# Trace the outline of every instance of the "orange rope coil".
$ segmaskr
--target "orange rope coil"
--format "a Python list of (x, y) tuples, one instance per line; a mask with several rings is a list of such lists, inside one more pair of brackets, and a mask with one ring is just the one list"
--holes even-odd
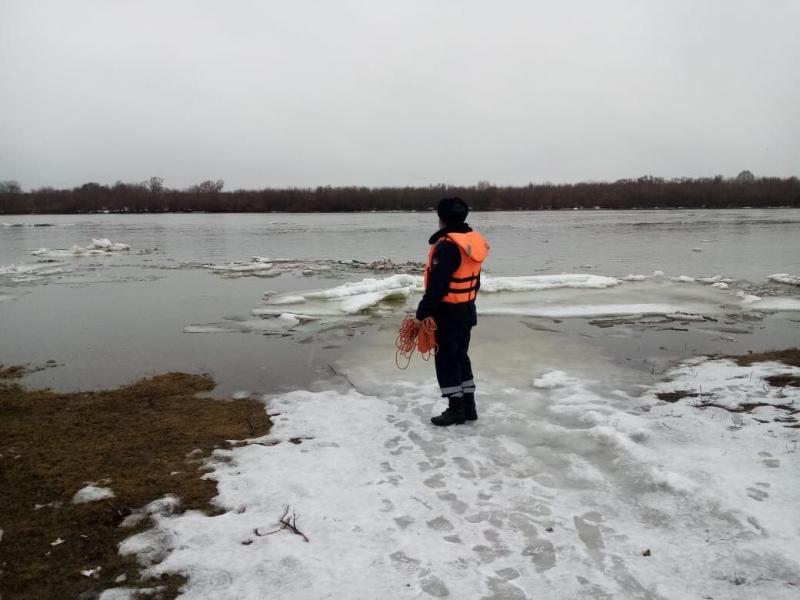
[[(423, 360), (429, 360), (431, 355), (436, 353), (437, 347), (435, 333), (437, 327), (433, 317), (428, 317), (419, 323), (410, 313), (402, 321), (396, 341), (396, 363), (399, 369), (405, 369), (409, 366), (414, 350), (418, 350)], [(401, 357), (405, 359), (405, 364), (403, 364)]]

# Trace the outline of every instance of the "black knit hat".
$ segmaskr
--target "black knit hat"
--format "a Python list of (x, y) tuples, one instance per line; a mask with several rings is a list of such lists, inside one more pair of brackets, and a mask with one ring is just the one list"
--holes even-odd
[(441, 199), (437, 206), (437, 213), (439, 217), (445, 225), (457, 225), (465, 222), (469, 211), (467, 204), (461, 198), (455, 197)]

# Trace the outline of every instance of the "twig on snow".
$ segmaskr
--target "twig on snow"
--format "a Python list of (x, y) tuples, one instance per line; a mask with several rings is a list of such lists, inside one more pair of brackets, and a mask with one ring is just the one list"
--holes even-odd
[(297, 516), (294, 510), (290, 518), (289, 515), (290, 506), (286, 505), (284, 512), (279, 521), (281, 525), (278, 529), (265, 533), (260, 533), (258, 528), (254, 529), (255, 535), (261, 537), (279, 532), (279, 531), (287, 529), (293, 533), (300, 536), (308, 543), (310, 540), (306, 535), (297, 528)]

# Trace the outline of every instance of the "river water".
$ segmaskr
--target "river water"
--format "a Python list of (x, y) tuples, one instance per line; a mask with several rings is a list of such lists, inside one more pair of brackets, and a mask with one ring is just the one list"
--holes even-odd
[[(480, 321), (472, 337), (480, 420), (444, 431), (430, 426), (428, 417), (442, 409), (431, 365), (415, 357), (407, 370), (397, 370), (393, 343), (401, 318), (420, 298), (419, 268), (437, 220), (433, 213), (5, 216), (0, 222), (0, 363), (48, 367), (24, 378), (25, 384), (75, 390), (114, 386), (169, 369), (212, 373), (220, 385), (215, 394), (263, 394), (274, 425), (268, 440), (225, 452), (211, 466), (224, 516), (191, 513), (157, 519), (155, 528), (126, 540), (120, 550), (159, 560), (152, 571), (187, 574), (186, 598), (434, 597), (487, 598), (795, 598), (800, 584), (800, 548), (798, 433), (791, 407), (800, 404), (800, 389), (771, 387), (764, 378), (790, 368), (770, 362), (743, 368), (729, 361), (694, 358), (797, 346), (800, 329), (800, 210), (737, 210), (733, 211), (574, 211), (531, 213), (477, 213), (469, 220), (492, 244), (478, 303)], [(298, 514), (310, 544), (285, 531), (267, 537), (288, 503)], [(695, 395), (670, 404), (655, 394), (687, 390)], [(764, 404), (749, 412), (734, 412), (744, 403)]]
[[(70, 389), (116, 385), (149, 373), (174, 369), (210, 371), (219, 379), (221, 394), (242, 388), (259, 392), (305, 384), (322, 375), (351, 338), (372, 334), (376, 322), (388, 329), (396, 328), (401, 306), (388, 311), (371, 305), (363, 311), (372, 317), (367, 324), (358, 319), (342, 332), (328, 332), (329, 343), (314, 343), (301, 333), (246, 326), (232, 328), (251, 335), (204, 335), (185, 331), (231, 332), (213, 325), (249, 320), (265, 291), (296, 292), (388, 275), (395, 271), (373, 271), (329, 263), (337, 261), (423, 261), (437, 220), (432, 213), (362, 213), (354, 214), (217, 214), (5, 216), (0, 221), (0, 362), (42, 364), (50, 360), (62, 366), (32, 374), (30, 383)], [(596, 316), (595, 305), (611, 303), (624, 313), (642, 303), (708, 308), (736, 300), (735, 290), (796, 297), (797, 286), (768, 283), (769, 274), (800, 274), (800, 210), (735, 210), (731, 211), (583, 211), (475, 213), (470, 221), (491, 241), (492, 253), (485, 270), (492, 276), (527, 276), (582, 274), (619, 278), (663, 272), (661, 279), (626, 284), (611, 290), (567, 287), (511, 296), (494, 308), (481, 298), (486, 313), (558, 318), (558, 306), (578, 304), (577, 312), (566, 311), (563, 316)], [(781, 320), (712, 347), (665, 330), (656, 346), (676, 347), (664, 357), (676, 359), (683, 344), (706, 351), (748, 349), (785, 345), (788, 331)], [(630, 359), (631, 347), (614, 329), (584, 331), (588, 319), (570, 319), (558, 327), (574, 340), (596, 345), (599, 337), (607, 352)], [(204, 266), (250, 261), (252, 256), (291, 259), (279, 272), (242, 273), (210, 270)], [(71, 254), (71, 249), (103, 238), (130, 245), (130, 251), (85, 256)], [(710, 288), (709, 284), (673, 282), (676, 277), (720, 277), (734, 279), (727, 291)], [(40, 248), (52, 251), (31, 255)]]

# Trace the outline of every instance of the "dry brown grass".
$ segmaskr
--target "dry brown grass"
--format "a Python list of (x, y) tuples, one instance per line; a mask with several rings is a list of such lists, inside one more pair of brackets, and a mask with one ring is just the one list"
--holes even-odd
[(752, 353), (745, 355), (731, 356), (731, 358), (736, 361), (739, 366), (750, 366), (755, 363), (760, 362), (765, 362), (769, 361), (782, 362), (788, 365), (800, 367), (800, 348), (791, 348), (791, 349), (771, 351), (759, 353)]
[[(199, 463), (216, 447), (226, 447), (227, 441), (266, 434), (270, 424), (262, 405), (254, 400), (221, 400), (195, 397), (198, 392), (212, 390), (215, 384), (210, 376), (170, 373), (146, 379), (120, 389), (79, 393), (57, 393), (46, 390), (31, 391), (9, 381), (0, 382), (0, 528), (4, 529), (0, 546), (0, 597), (19, 599), (93, 598), (101, 590), (114, 586), (114, 578), (125, 573), (128, 586), (153, 586), (154, 581), (141, 582), (135, 560), (118, 556), (117, 544), (139, 529), (122, 529), (118, 525), (127, 514), (168, 493), (180, 496), (183, 508), (207, 510), (216, 490), (214, 482), (200, 479)], [(116, 496), (112, 499), (78, 505), (69, 503), (74, 493), (88, 482), (108, 481)], [(174, 597), (181, 580), (177, 577), (154, 583), (165, 587), (162, 597)], [(79, 571), (102, 566), (98, 577), (85, 577)], [(65, 540), (61, 545), (50, 545), (58, 538)], [(195, 448), (203, 451), (187, 457)]]
[(6, 366), (0, 363), (0, 380), (6, 380), (20, 378), (28, 373), (29, 371), (27, 367), (20, 365), (12, 365)]
[(785, 387), (789, 386), (794, 387), (800, 387), (800, 376), (787, 373), (785, 374), (779, 374), (765, 377), (764, 379), (771, 385), (777, 387)]
[(672, 403), (676, 402), (681, 399), (687, 397), (698, 397), (699, 393), (688, 390), (678, 390), (671, 392), (660, 392), (656, 393), (656, 397), (661, 400), (666, 401)]

